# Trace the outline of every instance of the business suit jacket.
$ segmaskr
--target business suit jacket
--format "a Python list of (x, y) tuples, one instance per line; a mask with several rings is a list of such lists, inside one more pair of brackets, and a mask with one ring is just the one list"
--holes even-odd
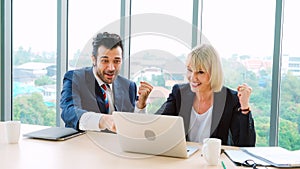
[[(62, 110), (61, 116), (64, 122), (66, 127), (70, 127), (78, 129), (79, 120), (82, 114), (86, 112), (106, 113), (104, 98), (99, 85), (94, 76), (92, 67), (88, 67), (77, 70), (73, 70), (69, 71), (64, 75), (63, 84), (63, 88), (61, 93), (60, 106)], [(118, 111), (122, 111), (133, 112), (137, 98), (137, 88), (135, 83), (121, 76), (117, 76), (115, 80), (112, 85), (114, 97), (115, 109)]]
[[(221, 139), (223, 145), (245, 146), (255, 146), (256, 137), (255, 132), (254, 124), (252, 116), (250, 111), (247, 115), (242, 114), (238, 109), (240, 106), (239, 100), (237, 94), (237, 92), (225, 87), (224, 86), (220, 92), (215, 92), (214, 95), (213, 109), (212, 113), (211, 136), (209, 137), (217, 138)], [(157, 112), (156, 114), (179, 116), (183, 117), (186, 135), (188, 140), (189, 127), (190, 121), (191, 112), (195, 95), (195, 93), (191, 91), (189, 84), (174, 85), (172, 91), (167, 100)]]

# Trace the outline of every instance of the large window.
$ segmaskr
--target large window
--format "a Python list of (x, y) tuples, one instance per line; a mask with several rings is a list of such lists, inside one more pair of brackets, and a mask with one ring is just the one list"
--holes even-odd
[(272, 71), (272, 61), (274, 37), (275, 7), (275, 1), (271, 0), (266, 1), (256, 0), (246, 0), (248, 1), (232, 0), (221, 1), (217, 0), (204, 0), (203, 5), (203, 19), (202, 26), (203, 34), (217, 50), (222, 58), (223, 66), (225, 73), (225, 85), (235, 90), (239, 84), (246, 83), (252, 87), (253, 91), (250, 100), (251, 107), (254, 119), (257, 136), (256, 146), (265, 146), (269, 144), (270, 114)]
[[(192, 1), (178, 1), (168, 0), (160, 1), (159, 5), (151, 0), (132, 0), (131, 32), (130, 65), (130, 78), (139, 84), (140, 81), (149, 81), (154, 87), (153, 91), (150, 95), (148, 101), (148, 113), (154, 113), (158, 109), (167, 98), (171, 88), (176, 83), (181, 83), (185, 81), (185, 75), (186, 71), (185, 64), (185, 60), (187, 53), (191, 50), (192, 34), (192, 22), (193, 6)], [(177, 12), (179, 11), (186, 11), (184, 12)]]
[[(1, 110), (1, 118), (5, 120), (11, 119), (8, 111), (12, 106), (12, 116), (14, 120), (19, 120), (24, 123), (54, 126), (57, 122), (59, 111), (56, 98), (60, 91), (59, 87), (63, 79), (55, 74), (61, 75), (64, 70), (75, 69), (86, 66), (91, 66), (91, 42), (96, 33), (106, 31), (120, 34), (126, 41), (123, 74), (136, 82), (147, 81), (154, 85), (154, 89), (149, 98), (148, 112), (154, 113), (167, 98), (173, 84), (186, 82), (185, 74), (186, 70), (185, 63), (186, 56), (201, 34), (207, 40), (214, 46), (221, 56), (225, 73), (225, 85), (233, 89), (242, 83), (248, 83), (253, 89), (250, 102), (254, 118), (257, 135), (257, 146), (269, 146), (270, 124), (276, 129), (273, 125), (276, 119), (270, 122), (270, 116), (279, 118), (279, 145), (292, 150), (300, 148), (300, 87), (300, 55), (298, 41), (300, 37), (298, 20), (300, 3), (296, 0), (283, 0), (283, 25), (276, 25), (276, 31), (282, 26), (282, 38), (277, 41), (274, 37), (275, 24), (280, 18), (275, 19), (275, 15), (280, 9), (276, 8), (276, 3), (282, 2), (271, 0), (229, 0), (223, 1), (217, 0), (181, 1), (165, 0), (157, 2), (152, 0), (84, 0), (41, 0), (3, 0), (0, 5), (12, 3), (12, 14), (8, 6), (1, 6), (6, 12), (1, 11), (1, 33), (1, 42), (6, 42), (1, 47), (1, 75), (7, 72), (8, 78), (0, 76)], [(272, 67), (273, 59), (276, 53), (273, 48), (282, 41), (282, 45), (280, 70), (281, 74), (279, 109), (279, 117), (271, 110), (277, 102), (276, 98), (272, 98), (272, 87), (277, 88), (272, 82), (277, 70), (276, 66)], [(65, 56), (57, 55), (60, 43), (66, 45)], [(12, 93), (5, 90), (8, 85), (7, 79), (12, 82)], [(11, 68), (4, 63), (12, 58)], [(10, 36), (10, 20), (12, 24), (12, 36)], [(196, 36), (193, 25), (198, 25)], [(59, 33), (65, 38), (57, 39)], [(62, 71), (55, 69), (65, 67)], [(66, 16), (58, 13), (63, 11)], [(276, 132), (272, 129), (271, 136)], [(276, 58), (273, 63), (278, 63)], [(57, 2), (63, 2), (66, 6)], [(12, 49), (9, 48), (12, 41)], [(12, 79), (8, 76), (12, 73)]]
[(95, 33), (106, 31), (112, 33), (119, 33), (121, 28), (114, 23), (119, 23), (120, 17), (121, 5), (119, 0), (109, 0), (111, 1), (103, 0), (70, 0), (69, 3), (68, 33), (68, 55), (69, 65), (68, 69), (74, 69), (86, 66), (91, 66), (92, 64), (90, 56), (91, 56), (92, 50), (91, 46), (92, 38), (97, 34)]
[(56, 58), (57, 16), (57, 1), (49, 0), (38, 1), (34, 0), (14, 0), (12, 6), (13, 6), (12, 31), (13, 38), (12, 40), (13, 44), (12, 69), (13, 76), (12, 77), (12, 86), (13, 90), (12, 94), (13, 106), (12, 111), (14, 120), (19, 120), (23, 123), (45, 125), (54, 126), (56, 123), (56, 115), (55, 111), (56, 105)]
[(299, 12), (300, 2), (297, 0), (286, 0), (284, 4), (283, 22), (282, 55), (282, 66), (281, 71), (282, 75), (281, 80), (280, 100), (279, 139), (279, 145), (287, 148), (293, 150), (300, 149), (300, 84), (300, 52), (299, 47), (300, 31), (299, 33), (300, 28), (297, 17), (300, 16), (300, 10)]

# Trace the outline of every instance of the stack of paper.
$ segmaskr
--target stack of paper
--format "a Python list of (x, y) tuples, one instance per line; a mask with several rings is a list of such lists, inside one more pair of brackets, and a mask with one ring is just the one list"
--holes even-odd
[(294, 151), (290, 151), (286, 149), (279, 147), (244, 147), (239, 150), (225, 150), (225, 152), (230, 159), (234, 162), (240, 164), (244, 163), (247, 160), (252, 160), (258, 165), (266, 166), (285, 167), (300, 167), (300, 150)]
[(250, 147), (246, 148), (240, 148), (244, 151), (250, 154), (251, 155), (263, 160), (269, 163), (274, 166), (279, 167), (299, 167), (300, 165), (300, 150), (294, 151), (290, 151), (286, 149), (279, 147)]

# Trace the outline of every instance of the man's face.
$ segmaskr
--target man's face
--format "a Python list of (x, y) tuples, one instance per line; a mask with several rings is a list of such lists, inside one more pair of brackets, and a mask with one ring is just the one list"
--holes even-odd
[(105, 83), (110, 84), (114, 81), (118, 74), (119, 74), (122, 62), (122, 50), (119, 46), (115, 48), (111, 49), (107, 49), (106, 47), (102, 46), (101, 45), (98, 49), (98, 56), (94, 57), (92, 57), (93, 63), (94, 63), (97, 74), (98, 77)]

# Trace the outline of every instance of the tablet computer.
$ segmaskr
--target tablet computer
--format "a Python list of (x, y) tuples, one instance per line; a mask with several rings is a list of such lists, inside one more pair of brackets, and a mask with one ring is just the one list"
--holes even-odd
[(48, 128), (32, 132), (23, 135), (23, 136), (28, 138), (41, 139), (49, 140), (58, 141), (66, 140), (74, 137), (77, 136), (84, 134), (86, 132), (79, 131), (72, 128), (56, 127), (51, 127), (49, 128)]

